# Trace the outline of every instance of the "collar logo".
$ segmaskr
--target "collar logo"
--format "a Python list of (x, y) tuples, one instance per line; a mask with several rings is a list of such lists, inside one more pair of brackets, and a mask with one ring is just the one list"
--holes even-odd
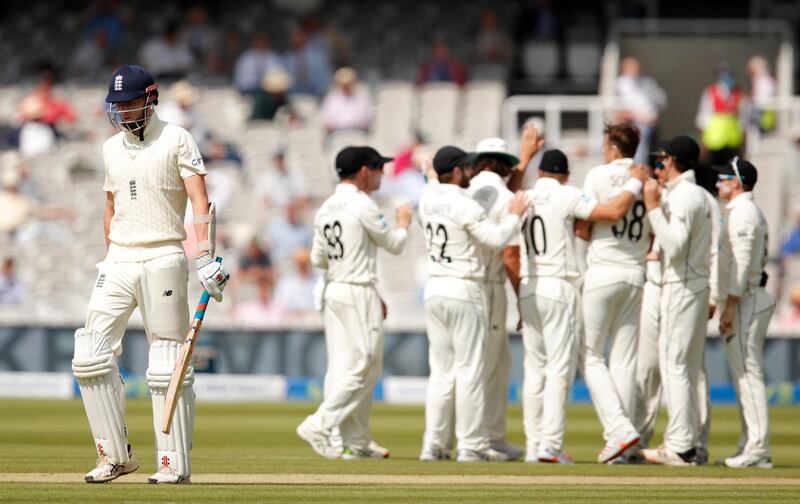
[(114, 90), (117, 91), (122, 91), (122, 89), (123, 75), (117, 75), (114, 80)]

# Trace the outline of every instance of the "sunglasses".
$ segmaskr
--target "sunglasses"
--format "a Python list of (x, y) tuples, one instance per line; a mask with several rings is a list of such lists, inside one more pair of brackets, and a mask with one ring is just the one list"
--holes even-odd
[(719, 174), (717, 178), (721, 181), (732, 180), (733, 180), (737, 178), (736, 175)]

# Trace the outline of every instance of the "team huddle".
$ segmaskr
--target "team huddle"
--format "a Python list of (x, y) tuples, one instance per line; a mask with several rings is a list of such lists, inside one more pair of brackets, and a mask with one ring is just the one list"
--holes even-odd
[[(603, 429), (604, 445), (597, 457), (599, 463), (649, 463), (680, 466), (708, 464), (709, 396), (703, 358), (708, 321), (719, 310), (719, 325), (741, 413), (742, 429), (737, 453), (721, 461), (728, 467), (772, 467), (768, 436), (768, 411), (761, 350), (776, 301), (764, 290), (767, 241), (766, 220), (751, 196), (758, 172), (750, 162), (737, 158), (718, 170), (719, 198), (726, 203), (724, 213), (715, 197), (695, 183), (699, 146), (685, 135), (667, 142), (657, 154), (653, 169), (632, 163), (640, 137), (635, 125), (619, 124), (606, 127), (603, 145), (604, 164), (589, 171), (582, 190), (567, 184), (570, 173), (567, 156), (555, 149), (542, 153), (536, 185), (526, 191), (519, 191), (526, 168), (543, 144), (533, 126), (524, 128), (519, 157), (511, 154), (505, 141), (493, 137), (480, 142), (472, 154), (450, 145), (437, 150), (417, 209), (430, 261), (424, 296), (430, 367), (420, 461), (450, 460), (453, 448), (458, 462), (524, 460), (528, 462), (573, 463), (564, 446), (568, 394), (577, 370), (581, 369)], [(382, 367), (382, 322), (387, 310), (375, 287), (376, 247), (400, 254), (407, 238), (413, 210), (406, 204), (397, 208), (397, 229), (391, 231), (369, 194), (379, 188), (385, 158), (370, 147), (346, 147), (335, 159), (340, 184), (316, 214), (312, 262), (327, 273), (317, 292), (325, 323), (328, 362), (323, 404), (296, 429), (299, 436), (325, 458), (387, 458), (390, 452), (371, 437), (368, 420), (372, 390)], [(506, 327), (508, 280), (517, 296), (524, 347), (523, 415), (526, 450), (506, 441), (507, 393), (511, 358)], [(668, 417), (662, 445), (650, 447), (663, 391)]]
[[(736, 158), (720, 171), (717, 186), (728, 211), (724, 221), (715, 199), (694, 181), (699, 148), (689, 137), (674, 138), (659, 154), (654, 180), (647, 169), (631, 162), (640, 137), (635, 127), (617, 124), (605, 130), (604, 164), (590, 171), (583, 191), (566, 184), (570, 175), (567, 156), (554, 149), (542, 154), (537, 182), (531, 191), (518, 192), (526, 168), (543, 143), (532, 126), (524, 129), (519, 158), (511, 154), (503, 139), (485, 139), (472, 154), (448, 145), (436, 153), (419, 205), (419, 218), (427, 240), (431, 274), (424, 293), (431, 374), (427, 394), (421, 461), (447, 460), (455, 445), (460, 462), (515, 460), (524, 452), (506, 440), (506, 412), (511, 358), (506, 327), (508, 279), (518, 296), (525, 353), (523, 399), (527, 462), (571, 463), (564, 449), (565, 409), (576, 369), (581, 368), (605, 432), (598, 462), (648, 462), (675, 465), (706, 463), (710, 423), (703, 355), (707, 321), (719, 307), (720, 327), (741, 410), (743, 426), (738, 453), (723, 462), (730, 467), (771, 467), (767, 406), (761, 351), (775, 301), (764, 289), (767, 240), (765, 219), (751, 197), (758, 176), (754, 165)], [(214, 258), (215, 213), (206, 193), (203, 161), (193, 137), (184, 129), (161, 121), (155, 113), (159, 87), (146, 69), (130, 64), (115, 71), (108, 88), (109, 119), (120, 131), (104, 143), (106, 259), (99, 263), (85, 327), (76, 330), (72, 369), (81, 393), (98, 458), (85, 482), (105, 483), (140, 468), (128, 439), (124, 388), (118, 364), (127, 320), (138, 306), (150, 345), (146, 378), (152, 398), (157, 470), (147, 481), (154, 484), (190, 484), (195, 403), (193, 368), (186, 368), (171, 429), (161, 430), (168, 388), (189, 327), (184, 216), (190, 202), (199, 252), (195, 260), (200, 284), (218, 302), (230, 276)], [(379, 188), (386, 158), (370, 147), (346, 147), (335, 158), (340, 183), (316, 213), (312, 263), (326, 272), (317, 294), (325, 326), (328, 364), (322, 405), (297, 428), (298, 435), (325, 458), (387, 458), (390, 452), (371, 437), (369, 418), (373, 389), (382, 371), (384, 304), (376, 289), (376, 248), (398, 255), (405, 246), (414, 211), (406, 204), (396, 210), (397, 229), (392, 230), (369, 195)], [(669, 416), (662, 446), (649, 450), (662, 388)]]

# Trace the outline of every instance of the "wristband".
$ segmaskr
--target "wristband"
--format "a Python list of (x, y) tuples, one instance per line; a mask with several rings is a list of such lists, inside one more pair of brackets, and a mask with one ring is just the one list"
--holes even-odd
[(630, 178), (623, 186), (623, 191), (631, 192), (634, 196), (638, 197), (641, 193), (643, 186), (643, 182), (636, 178)]
[(213, 259), (210, 254), (203, 254), (203, 255), (196, 257), (196, 269), (199, 270), (204, 267), (213, 262)]

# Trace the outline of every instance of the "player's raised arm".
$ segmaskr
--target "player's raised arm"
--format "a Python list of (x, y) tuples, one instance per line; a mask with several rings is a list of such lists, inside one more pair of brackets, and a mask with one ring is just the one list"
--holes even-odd
[(410, 225), (413, 210), (409, 204), (400, 205), (396, 210), (396, 218), (398, 226), (395, 230), (390, 229), (385, 219), (374, 202), (370, 202), (364, 205), (359, 213), (359, 219), (367, 231), (370, 237), (379, 247), (384, 249), (393, 254), (397, 254), (401, 253), (407, 240), (408, 234), (407, 230)]
[(513, 198), (509, 201), (508, 212), (499, 226), (490, 221), (486, 214), (476, 202), (474, 210), (465, 216), (465, 226), (471, 234), (482, 244), (494, 248), (500, 248), (507, 244), (512, 237), (518, 230), (521, 215), (528, 209), (528, 202), (524, 193), (520, 191), (515, 194)]
[(598, 221), (615, 222), (624, 217), (628, 212), (641, 193), (644, 182), (647, 180), (648, 176), (646, 169), (641, 165), (634, 165), (630, 171), (631, 177), (624, 185), (620, 194), (612, 200), (606, 203), (598, 203), (590, 215), (588, 220), (594, 222)]

